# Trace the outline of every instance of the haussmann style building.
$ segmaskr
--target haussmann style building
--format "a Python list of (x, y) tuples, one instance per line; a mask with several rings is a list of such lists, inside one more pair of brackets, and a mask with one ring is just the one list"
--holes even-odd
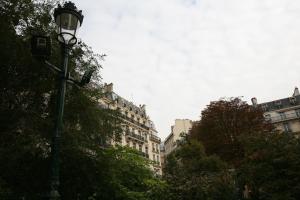
[(284, 133), (292, 133), (299, 137), (300, 135), (300, 95), (297, 86), (294, 90), (293, 94), (289, 97), (268, 102), (258, 104), (256, 99), (255, 97), (251, 99), (253, 106), (259, 106), (264, 112), (264, 116), (266, 120), (271, 122), (278, 130)]
[(181, 134), (188, 134), (190, 129), (192, 128), (192, 120), (186, 119), (177, 119), (176, 118), (175, 123), (172, 127), (171, 125), (171, 132), (167, 137), (164, 142), (163, 147), (164, 145), (164, 151), (165, 155), (167, 155), (177, 148), (177, 141), (181, 139)]
[(140, 151), (143, 156), (151, 160), (151, 169), (158, 175), (162, 175), (161, 161), (160, 154), (160, 147), (161, 139), (157, 136), (157, 132), (155, 128), (154, 124), (150, 119), (146, 112), (146, 108), (145, 105), (140, 105), (138, 106), (116, 94), (113, 90), (113, 83), (107, 84), (105, 83), (103, 88), (104, 94), (99, 103), (107, 108), (112, 109), (119, 109), (122, 117), (123, 125), (122, 123), (123, 131), (121, 140), (119, 144), (123, 146), (127, 145), (128, 146)]
[(166, 157), (177, 148), (178, 140), (179, 142), (182, 138), (181, 139), (181, 134), (188, 134), (191, 128), (193, 123), (192, 120), (186, 119), (177, 119), (176, 118), (175, 123), (172, 127), (171, 125), (171, 132), (167, 137), (164, 142), (161, 143), (161, 163), (163, 168), (164, 168), (165, 162)]

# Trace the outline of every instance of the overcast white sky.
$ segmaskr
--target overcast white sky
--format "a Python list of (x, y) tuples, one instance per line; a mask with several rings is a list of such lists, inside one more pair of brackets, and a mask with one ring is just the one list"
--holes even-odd
[(300, 86), (300, 0), (295, 0), (75, 0), (77, 7), (83, 10), (84, 20), (79, 36), (98, 53), (104, 53), (108, 55), (103, 65), (103, 82), (113, 82), (115, 92), (138, 105), (145, 104), (149, 115), (156, 125), (159, 135), (163, 140), (170, 132), (170, 127), (176, 118), (186, 118), (198, 121), (202, 109), (211, 101), (217, 100), (221, 97), (243, 96), (244, 100), (250, 102), (251, 97), (257, 97), (259, 103), (285, 97), (291, 95), (295, 86)]

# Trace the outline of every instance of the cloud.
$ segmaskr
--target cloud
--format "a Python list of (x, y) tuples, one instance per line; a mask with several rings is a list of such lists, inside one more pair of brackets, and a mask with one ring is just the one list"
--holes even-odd
[(299, 85), (300, 63), (300, 2), (293, 0), (182, 0), (154, 0), (150, 1), (140, 0), (110, 0), (94, 1), (90, 0), (82, 1), (76, 0), (77, 7), (83, 10), (85, 16), (83, 25), (80, 35), (96, 52), (108, 54), (103, 71), (104, 81), (114, 83), (116, 92), (122, 96), (139, 104), (147, 104), (147, 111), (157, 128), (161, 137), (166, 137), (170, 132), (170, 127), (176, 118), (189, 118), (194, 120), (199, 119), (200, 111), (211, 101), (221, 97), (244, 96), (245, 101), (256, 95), (259, 102), (285, 97), (291, 94), (294, 86)]

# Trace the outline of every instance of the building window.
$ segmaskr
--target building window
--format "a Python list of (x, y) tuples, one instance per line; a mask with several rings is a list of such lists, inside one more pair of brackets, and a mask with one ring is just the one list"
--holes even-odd
[(261, 107), (263, 111), (267, 111), (268, 109), (268, 105), (266, 104), (262, 104)]
[(139, 151), (143, 152), (142, 151), (142, 145), (139, 145)]
[(155, 161), (155, 155), (153, 153), (153, 161)]
[(284, 112), (280, 112), (279, 114), (281, 119), (282, 120), (286, 119), (286, 116)]
[(267, 114), (263, 117), (265, 117), (266, 121), (271, 121), (271, 115), (269, 114)]
[(154, 153), (155, 150), (155, 146), (153, 142), (152, 144), (152, 150)]
[(148, 147), (145, 147), (145, 153), (148, 154)]
[(296, 98), (294, 97), (290, 97), (289, 100), (292, 105), (294, 105), (296, 102)]
[(157, 154), (157, 161), (159, 164), (159, 156)]
[(285, 122), (284, 124), (283, 122), (284, 132), (289, 133), (287, 132), (291, 132), (291, 130), (289, 124), (290, 123)]
[(295, 112), (296, 112), (296, 116), (299, 117), (300, 117), (300, 109), (296, 109)]
[(282, 104), (280, 100), (276, 101), (274, 103), (277, 108), (282, 108)]

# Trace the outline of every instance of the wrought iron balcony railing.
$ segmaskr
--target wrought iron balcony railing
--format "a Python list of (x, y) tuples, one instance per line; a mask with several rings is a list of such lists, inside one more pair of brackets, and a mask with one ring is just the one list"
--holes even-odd
[(160, 143), (161, 141), (162, 140), (158, 137), (152, 134), (150, 134), (150, 140), (154, 141), (155, 142)]
[(122, 119), (130, 122), (136, 124), (136, 125), (141, 127), (147, 130), (149, 130), (149, 126), (148, 128), (145, 124), (140, 123), (137, 121), (123, 114), (121, 116)]
[(132, 132), (127, 131), (126, 133), (126, 137), (127, 136), (134, 139), (138, 140), (142, 142), (146, 142), (147, 141), (145, 137), (134, 133)]
[(271, 122), (272, 123), (287, 121), (289, 120), (296, 119), (300, 118), (300, 113), (293, 113), (289, 114), (286, 114), (274, 117), (266, 117), (266, 120)]

